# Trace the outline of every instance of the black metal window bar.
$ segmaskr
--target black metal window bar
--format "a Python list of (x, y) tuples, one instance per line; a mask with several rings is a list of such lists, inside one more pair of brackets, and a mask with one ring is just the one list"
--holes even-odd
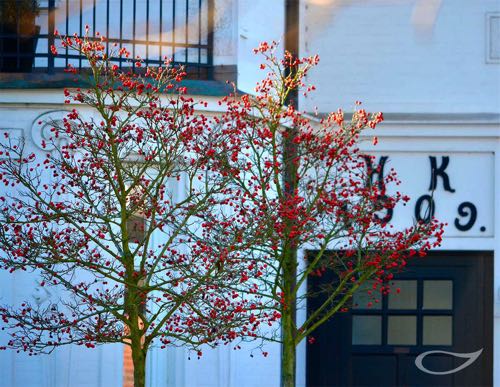
[[(50, 46), (57, 42), (56, 30), (62, 35), (70, 36), (77, 32), (81, 37), (85, 32), (85, 26), (89, 25), (91, 37), (98, 39), (96, 32), (108, 38), (108, 51), (115, 42), (118, 49), (125, 46), (131, 53), (131, 59), (140, 56), (144, 61), (146, 66), (163, 64), (166, 58), (172, 58), (175, 64), (185, 65), (189, 78), (212, 79), (213, 55), (213, 18), (214, 0), (37, 0), (0, 0), (21, 3), (28, 1), (38, 3), (38, 14), (35, 19), (34, 33), (30, 34), (23, 33), (21, 26), (24, 22), (22, 12), (17, 11), (19, 19), (16, 26), (8, 28), (3, 21), (0, 8), (0, 72), (27, 72), (52, 73), (63, 70), (70, 64), (77, 69), (85, 69), (88, 65), (83, 57), (69, 51), (59, 50), (59, 55), (55, 58), (51, 53)], [(123, 58), (115, 58), (116, 62), (122, 67), (132, 66), (134, 62)]]

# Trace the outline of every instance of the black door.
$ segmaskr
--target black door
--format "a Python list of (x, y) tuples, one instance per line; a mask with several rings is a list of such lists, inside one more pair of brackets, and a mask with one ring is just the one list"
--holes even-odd
[[(491, 253), (465, 252), (439, 252), (412, 261), (405, 272), (395, 276), (390, 294), (376, 301), (369, 299), (366, 290), (358, 292), (353, 298), (353, 306), (350, 312), (337, 315), (317, 330), (314, 344), (307, 344), (307, 383), (309, 387), (320, 386), (492, 386), (492, 349), (493, 295), (492, 284), (493, 258)], [(428, 372), (446, 372), (461, 366), (467, 359), (441, 353), (431, 354), (422, 359), (423, 371), (415, 365), (416, 358), (427, 351), (438, 350), (456, 353), (472, 353), (483, 349), (479, 357), (468, 366), (455, 373), (437, 375)], [(311, 290), (332, 278), (325, 276), (312, 279), (309, 284)], [(321, 301), (313, 298), (308, 301), (310, 311)]]

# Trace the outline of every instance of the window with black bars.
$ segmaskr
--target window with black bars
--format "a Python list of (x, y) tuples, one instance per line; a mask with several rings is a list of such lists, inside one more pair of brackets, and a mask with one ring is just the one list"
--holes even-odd
[(352, 315), (352, 342), (353, 346), (367, 347), (374, 346), (383, 347), (406, 346), (453, 346), (453, 306), (454, 302), (453, 291), (453, 280), (444, 278), (440, 279), (416, 278), (414, 279), (404, 279), (391, 281), (389, 294), (381, 295), (379, 290), (373, 287), (373, 282), (366, 282), (353, 296)]
[[(163, 64), (166, 58), (171, 58), (175, 64), (185, 65), (189, 78), (212, 79), (213, 49), (213, 18), (214, 0), (8, 0), (2, 0), (0, 7), (0, 72), (17, 72), (52, 73), (63, 70), (69, 64), (78, 69), (88, 67), (85, 58), (69, 51), (59, 50), (59, 55), (55, 58), (51, 53), (50, 48), (57, 40), (56, 32), (64, 36), (75, 34), (83, 35), (88, 25), (90, 38), (100, 39), (96, 32), (107, 37), (109, 50), (124, 47), (132, 53), (131, 57), (141, 56), (146, 66)], [(114, 59), (120, 67), (132, 66), (133, 61), (118, 58)]]

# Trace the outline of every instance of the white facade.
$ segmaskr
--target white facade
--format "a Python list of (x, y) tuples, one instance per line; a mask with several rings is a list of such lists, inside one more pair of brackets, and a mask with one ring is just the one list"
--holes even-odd
[[(300, 34), (302, 55), (320, 54), (320, 64), (307, 79), (318, 87), (316, 93), (300, 100), (300, 109), (324, 113), (342, 108), (347, 112), (352, 110), (356, 100), (362, 100), (367, 111), (384, 111), (387, 120), (373, 133), (367, 133), (364, 149), (389, 157), (391, 167), (399, 171), (403, 185), (399, 188), (413, 199), (406, 208), (395, 208), (394, 224), (408, 224), (414, 214), (415, 201), (422, 195), (429, 193), (430, 166), (429, 155), (441, 161), (443, 156), (449, 157), (448, 173), (454, 193), (443, 190), (443, 181), (439, 179), (435, 196), (437, 217), (449, 223), (441, 249), (449, 251), (485, 250), (494, 252), (494, 386), (500, 386), (500, 148), (500, 3), (492, 0), (302, 0)], [(279, 346), (268, 344), (269, 357), (265, 358), (257, 351), (250, 358), (251, 345), (240, 350), (224, 347), (205, 352), (201, 361), (180, 348), (153, 352), (149, 358), (149, 386), (279, 386)], [(48, 356), (31, 357), (4, 351), (0, 351), (0, 386), (117, 386), (122, 384), (122, 355), (120, 346), (105, 346), (92, 350), (71, 347), (61, 349)], [(251, 51), (262, 40), (283, 40), (284, 0), (216, 0), (214, 65), (237, 65), (239, 89), (249, 93), (262, 73), (257, 69), (259, 59)], [(37, 117), (45, 112), (66, 109), (61, 90), (37, 89), (0, 89), (0, 130), (13, 130), (26, 138), (36, 150), (38, 137)], [(24, 297), (50, 297), (38, 292), (32, 278), (15, 277), (3, 271), (0, 275), (0, 301), (18, 300)], [(460, 224), (466, 224), (469, 218), (458, 216), (457, 209), (462, 202), (474, 203), (478, 216), (470, 229), (461, 232), (454, 224), (457, 217)], [(305, 345), (299, 347), (298, 384), (305, 385)], [(376, 133), (380, 143), (373, 148), (370, 139)], [(209, 110), (217, 110), (214, 98), (210, 97)]]

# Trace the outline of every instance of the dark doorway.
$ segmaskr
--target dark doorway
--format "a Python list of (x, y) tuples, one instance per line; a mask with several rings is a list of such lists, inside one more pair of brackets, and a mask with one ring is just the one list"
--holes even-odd
[[(492, 358), (493, 337), (492, 333), (493, 313), (492, 287), (493, 257), (491, 253), (479, 252), (437, 252), (410, 262), (406, 271), (395, 276), (393, 288), (400, 288), (399, 294), (393, 292), (368, 308), (366, 300), (367, 292), (359, 292), (353, 299), (353, 307), (349, 312), (339, 314), (318, 329), (315, 334), (315, 343), (307, 345), (307, 386), (434, 386), (491, 386), (493, 377)], [(467, 367), (455, 373), (444, 375), (435, 375), (424, 372), (415, 365), (416, 356), (428, 351), (437, 350), (459, 353), (471, 353), (480, 350), (484, 349), (476, 361)], [(422, 362), (426, 369), (439, 372), (455, 369), (467, 360), (444, 354), (428, 355)], [(308, 285), (311, 290), (332, 279), (326, 276), (312, 278)], [(311, 311), (321, 300), (312, 298), (308, 302), (308, 307)]]

